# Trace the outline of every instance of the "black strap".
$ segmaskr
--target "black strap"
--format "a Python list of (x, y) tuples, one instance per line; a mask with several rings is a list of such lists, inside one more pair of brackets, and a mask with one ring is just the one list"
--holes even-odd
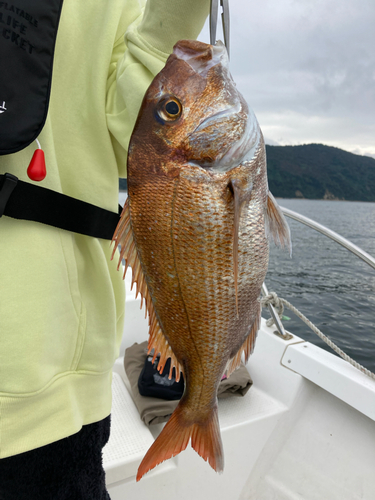
[(111, 240), (120, 217), (120, 213), (115, 213), (46, 188), (25, 182), (10, 174), (0, 175), (0, 216), (5, 215), (13, 218), (34, 221), (53, 226), (62, 229), (98, 238)]

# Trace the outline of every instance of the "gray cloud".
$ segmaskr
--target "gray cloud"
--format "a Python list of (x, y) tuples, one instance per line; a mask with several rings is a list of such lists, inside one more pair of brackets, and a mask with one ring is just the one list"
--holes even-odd
[[(256, 114), (267, 139), (282, 144), (296, 144), (312, 142), (321, 142), (359, 153), (375, 155), (375, 0), (266, 0), (257, 3), (247, 0), (231, 0), (230, 4), (231, 14), (231, 70), (237, 85)], [(209, 41), (207, 27), (200, 37), (205, 41)]]

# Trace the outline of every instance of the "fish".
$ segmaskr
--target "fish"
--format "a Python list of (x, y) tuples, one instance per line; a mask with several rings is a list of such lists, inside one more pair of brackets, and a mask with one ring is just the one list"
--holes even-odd
[(190, 40), (181, 40), (176, 44), (163, 69), (153, 80), (144, 97), (130, 141), (128, 155), (128, 196), (113, 238), (115, 252), (120, 247), (119, 266), (125, 258), (125, 274), (129, 265), (132, 269), (132, 283), (144, 302), (149, 319), (148, 353), (153, 353), (153, 362), (159, 356), (158, 370), (162, 373), (167, 359), (171, 359), (170, 378), (174, 375), (177, 381), (184, 375), (185, 387), (181, 400), (163, 429), (144, 457), (138, 469), (136, 480), (162, 462), (184, 451), (189, 444), (217, 472), (223, 472), (224, 457), (218, 417), (217, 388), (224, 374), (228, 376), (240, 365), (242, 354), (246, 362), (253, 351), (261, 317), (260, 292), (267, 271), (270, 238), (281, 246), (290, 248), (290, 231), (283, 215), (268, 187), (265, 144), (257, 119), (238, 90), (229, 70), (227, 51), (221, 42), (212, 45)]

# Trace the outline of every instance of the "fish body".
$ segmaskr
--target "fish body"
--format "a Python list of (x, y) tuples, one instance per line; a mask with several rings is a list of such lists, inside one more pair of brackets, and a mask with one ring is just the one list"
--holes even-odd
[(223, 453), (217, 414), (217, 388), (224, 373), (229, 374), (239, 365), (243, 351), (247, 360), (253, 349), (260, 322), (260, 291), (268, 266), (268, 232), (282, 244), (289, 245), (289, 229), (268, 188), (264, 140), (255, 117), (236, 88), (227, 66), (227, 55), (223, 44), (213, 46), (193, 41), (181, 41), (175, 47), (164, 68), (155, 78), (145, 96), (131, 140), (128, 159), (128, 199), (113, 240), (121, 246), (121, 255), (133, 269), (133, 280), (145, 301), (150, 323), (149, 350), (161, 355), (159, 366), (160, 372), (169, 356), (178, 380), (182, 370), (185, 380), (185, 391), (174, 413), (140, 465), (137, 481), (152, 467), (185, 449), (190, 439), (194, 449), (217, 471), (223, 470)]

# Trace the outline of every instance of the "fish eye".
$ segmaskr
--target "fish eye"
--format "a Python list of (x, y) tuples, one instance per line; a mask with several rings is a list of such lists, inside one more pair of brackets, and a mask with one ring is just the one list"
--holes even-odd
[(181, 116), (182, 112), (182, 105), (176, 97), (172, 96), (168, 96), (168, 97), (162, 100), (159, 104), (157, 112), (161, 119), (169, 122), (177, 120)]
[(179, 104), (175, 101), (170, 101), (166, 103), (165, 108), (168, 114), (172, 115), (176, 115), (179, 114), (180, 110), (180, 108)]

